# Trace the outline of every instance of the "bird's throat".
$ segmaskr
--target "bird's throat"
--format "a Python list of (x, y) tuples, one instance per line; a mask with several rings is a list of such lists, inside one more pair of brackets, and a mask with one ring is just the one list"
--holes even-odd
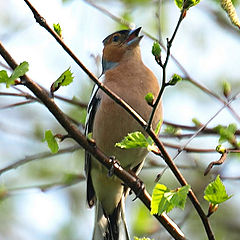
[(108, 70), (112, 69), (118, 65), (119, 63), (118, 62), (114, 62), (108, 61), (104, 59), (102, 59), (102, 69), (104, 74), (107, 70)]

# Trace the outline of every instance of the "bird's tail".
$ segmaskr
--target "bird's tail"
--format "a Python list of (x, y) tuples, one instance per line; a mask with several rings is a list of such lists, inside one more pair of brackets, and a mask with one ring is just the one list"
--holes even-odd
[(125, 202), (124, 200), (124, 196), (123, 196), (120, 202), (114, 211), (111, 215), (106, 215), (106, 214), (103, 209), (101, 203), (97, 200), (95, 211), (95, 223), (93, 236), (93, 240), (130, 240), (127, 229), (127, 227), (125, 219), (125, 210), (124, 206)]

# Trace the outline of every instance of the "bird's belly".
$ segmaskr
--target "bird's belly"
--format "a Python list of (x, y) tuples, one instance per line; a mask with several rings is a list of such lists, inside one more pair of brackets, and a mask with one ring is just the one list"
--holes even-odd
[[(137, 131), (144, 131), (141, 127), (125, 110), (111, 100), (109, 102), (101, 104), (101, 107), (96, 114), (95, 119), (93, 130), (93, 137), (96, 142), (97, 146), (108, 156), (114, 156), (120, 163), (123, 168), (128, 170), (134, 167), (144, 160), (148, 151), (144, 148), (126, 149), (122, 149), (115, 146), (116, 143), (122, 141), (125, 136), (129, 133)], [(112, 107), (113, 104), (117, 106)], [(102, 118), (103, 116), (104, 120)]]

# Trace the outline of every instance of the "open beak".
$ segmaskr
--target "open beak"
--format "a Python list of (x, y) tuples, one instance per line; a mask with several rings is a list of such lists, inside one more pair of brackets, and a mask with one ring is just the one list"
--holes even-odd
[(126, 42), (128, 46), (137, 45), (139, 43), (143, 36), (138, 36), (141, 29), (141, 27), (138, 28), (130, 31), (126, 40)]

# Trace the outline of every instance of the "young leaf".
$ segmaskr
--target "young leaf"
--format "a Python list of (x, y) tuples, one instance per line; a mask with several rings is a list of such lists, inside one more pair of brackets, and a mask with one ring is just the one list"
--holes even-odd
[(22, 76), (29, 70), (29, 66), (28, 62), (24, 61), (25, 62), (19, 63), (21, 64), (17, 66), (12, 73), (10, 77), (11, 81), (12, 79), (13, 81)]
[(9, 78), (7, 72), (5, 70), (1, 70), (0, 73), (0, 83), (7, 83), (7, 82)]
[(216, 181), (211, 182), (206, 188), (204, 194), (205, 192), (204, 199), (213, 204), (216, 205), (221, 203), (224, 202), (232, 197), (232, 194), (230, 197), (226, 192), (226, 191), (225, 187), (222, 182), (219, 175), (218, 175), (215, 180)]
[(44, 137), (43, 141), (46, 141), (48, 145), (48, 146), (52, 153), (57, 153), (59, 149), (58, 143), (57, 142), (51, 130), (46, 130), (45, 133), (45, 139)]
[(146, 138), (141, 132), (137, 131), (138, 132), (129, 133), (122, 141), (115, 144), (116, 147), (119, 147), (125, 149), (136, 148), (141, 147), (143, 148), (147, 148), (149, 144), (147, 139)]
[(171, 190), (166, 187), (165, 185), (161, 184), (157, 184), (154, 189), (153, 191), (151, 205), (151, 214), (156, 214), (160, 215), (164, 212), (169, 212), (175, 207), (177, 207), (183, 209), (185, 205), (186, 200), (190, 187), (189, 185), (184, 186), (175, 190)]
[(223, 87), (223, 93), (226, 98), (228, 98), (231, 93), (231, 84), (229, 82), (225, 81), (223, 83), (222, 89)]
[(153, 44), (152, 49), (152, 53), (155, 57), (159, 58), (161, 54), (161, 47), (159, 43), (160, 42), (155, 41)]
[(163, 122), (164, 121), (160, 120), (159, 121), (157, 125), (155, 130), (154, 131), (156, 135), (158, 135), (160, 131), (161, 126)]
[(182, 9), (183, 4), (183, 0), (175, 0), (175, 3), (179, 9)]
[(192, 118), (192, 122), (194, 123), (196, 127), (201, 127), (202, 125), (202, 123), (196, 118)]
[(228, 141), (229, 143), (234, 145), (236, 141), (235, 133), (237, 129), (237, 128), (236, 124), (229, 124), (228, 128), (221, 125), (217, 125), (219, 126), (215, 127), (215, 130), (220, 134), (219, 143), (222, 143)]
[(51, 86), (51, 93), (53, 93), (57, 91), (60, 87), (61, 86), (66, 86), (70, 84), (73, 80), (72, 72), (70, 71), (70, 67), (65, 71), (64, 71), (61, 75)]
[(183, 8), (187, 10), (191, 7), (195, 6), (196, 5), (201, 1), (199, 0), (185, 0), (183, 6)]
[(186, 9), (187, 10), (191, 7), (192, 7), (196, 5), (201, 1), (199, 0), (175, 0), (175, 4), (176, 4), (178, 8), (182, 9)]
[(179, 187), (175, 193), (174, 191), (174, 194), (172, 198), (172, 202), (174, 206), (180, 208), (180, 209), (184, 209), (186, 201), (187, 195), (189, 191), (190, 187), (190, 185), (186, 185), (184, 186), (180, 188)]
[(57, 24), (53, 24), (54, 31), (57, 33), (60, 38), (62, 38), (62, 30), (60, 24), (59, 23)]
[(22, 76), (28, 71), (29, 65), (27, 62), (23, 62), (15, 68), (10, 77), (8, 77), (7, 72), (4, 70), (0, 71), (0, 83), (6, 83), (6, 87), (9, 88), (10, 86), (10, 85), (14, 84), (16, 79)]
[(168, 81), (168, 85), (175, 85), (179, 82), (183, 80), (182, 79), (178, 74), (174, 74), (171, 78), (169, 82)]
[(89, 140), (93, 139), (92, 134), (93, 136), (92, 132), (89, 132), (87, 135), (87, 139)]
[(181, 133), (181, 129), (179, 128), (173, 127), (175, 126), (167, 125), (165, 129), (164, 130), (165, 133), (172, 135), (176, 135), (176, 136)]
[[(115, 147), (118, 147), (124, 149), (137, 148), (141, 147), (142, 148), (147, 148), (148, 151), (152, 151), (153, 152), (158, 153), (159, 151), (158, 147), (157, 147), (151, 137), (149, 136), (146, 138), (142, 132), (136, 131), (137, 132), (129, 133), (122, 141), (115, 144)], [(157, 134), (159, 133), (162, 122), (160, 119), (154, 132)]]
[(153, 93), (149, 92), (148, 94), (147, 92), (147, 96), (146, 94), (145, 99), (150, 106), (153, 106), (154, 97)]
[(220, 145), (219, 145), (216, 147), (216, 151), (221, 154), (222, 154), (226, 152), (226, 148), (224, 146)]

